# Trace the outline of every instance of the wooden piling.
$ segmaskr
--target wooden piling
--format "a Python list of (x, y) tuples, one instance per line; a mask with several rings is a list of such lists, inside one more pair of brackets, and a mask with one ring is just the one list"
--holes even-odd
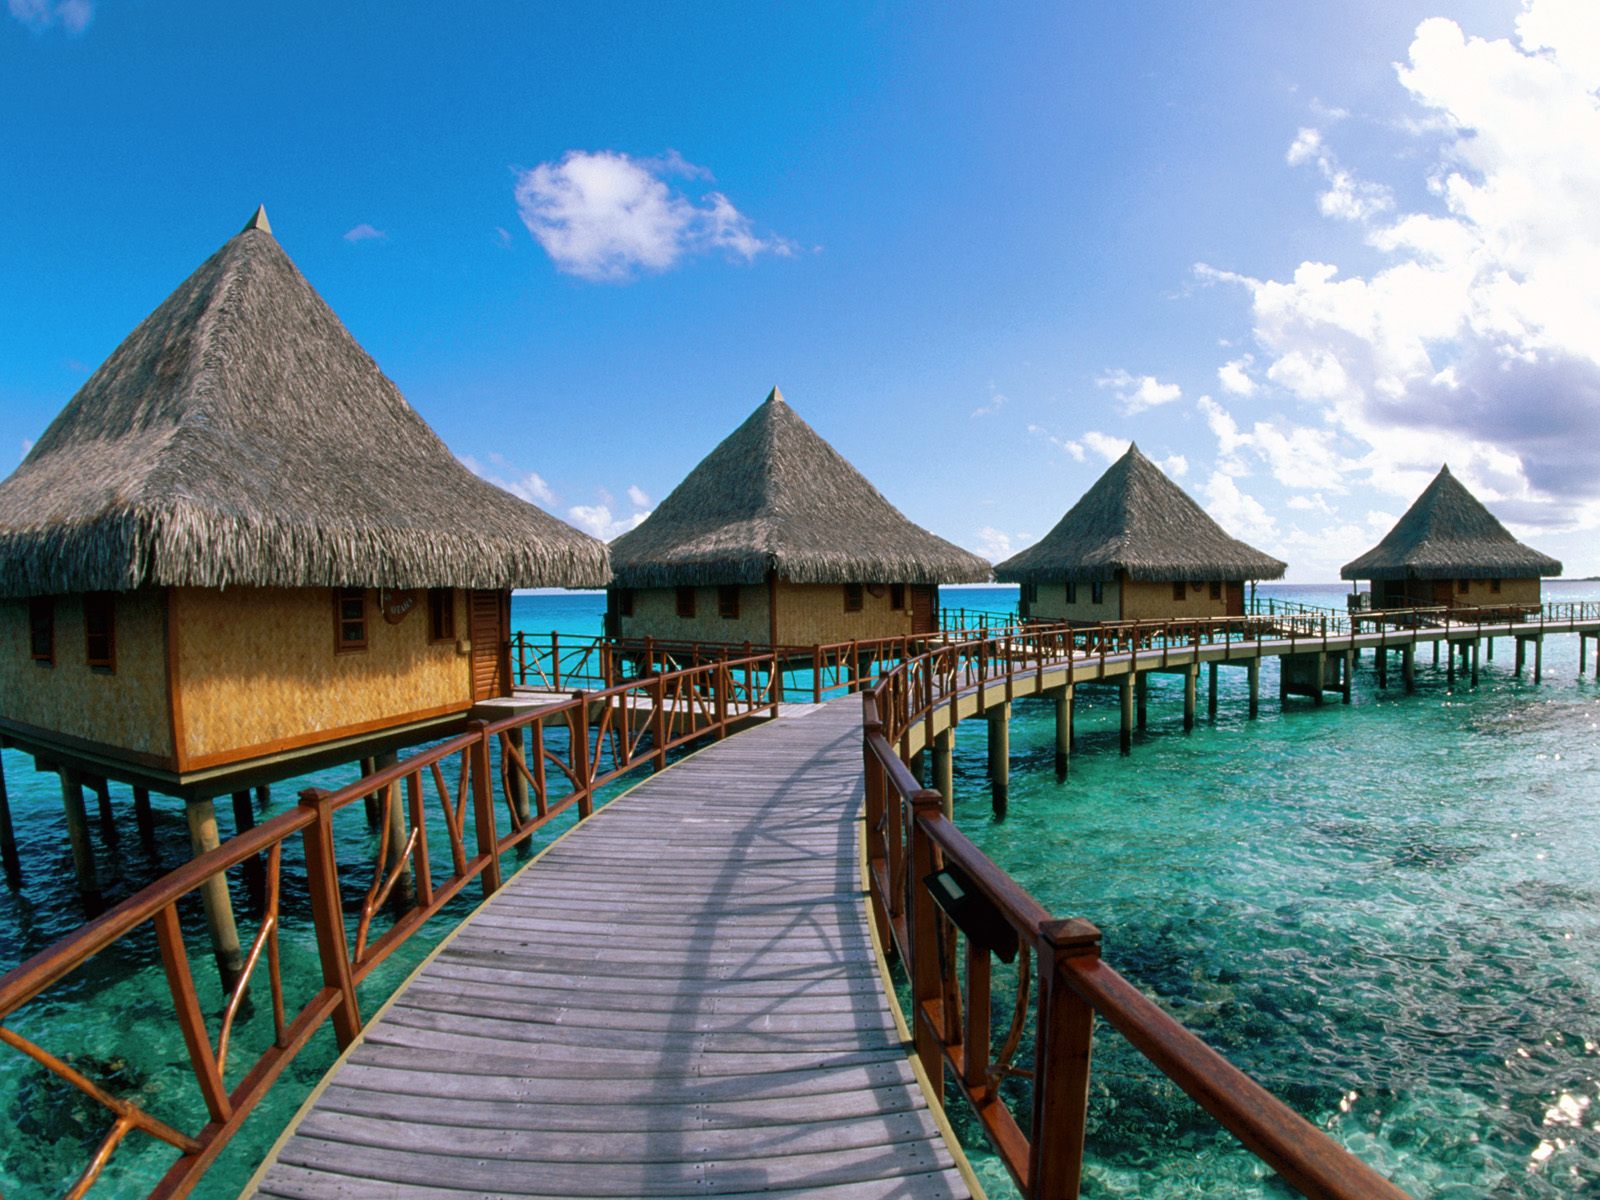
[(1402, 651), (1402, 676), (1405, 692), (1409, 694), (1415, 691), (1415, 642), (1403, 646)]
[(1120, 733), (1120, 749), (1123, 756), (1131, 753), (1132, 734), (1135, 717), (1134, 681), (1132, 671), (1122, 677), (1120, 687), (1121, 710)]
[(1256, 720), (1259, 710), (1259, 698), (1260, 660), (1259, 656), (1249, 660), (1247, 666), (1248, 698), (1248, 717)]
[[(1447, 645), (1447, 651), (1445, 656), (1447, 669), (1446, 674), (1447, 685), (1453, 687), (1455, 682), (1456, 654), (1456, 644), (1452, 642)], [(1436, 641), (1435, 646), (1437, 650), (1438, 643)]]
[[(246, 885), (251, 912), (258, 915), (264, 912), (266, 895), (266, 878), (264, 857), (258, 854), (242, 863), (241, 870)], [(244, 789), (231, 793), (231, 801), (234, 818), (235, 837), (255, 828), (255, 816), (250, 789)]]
[(1486, 660), (1493, 663), (1494, 657), (1494, 646), (1495, 640), (1492, 636), (1486, 639)]
[(3, 758), (0, 758), (0, 862), (3, 866), (6, 877), (11, 887), (18, 888), (21, 884), (20, 860), (6, 785)]
[(93, 853), (89, 837), (87, 819), (82, 790), (82, 780), (76, 771), (63, 767), (60, 771), (60, 784), (75, 872), (79, 889), (86, 894), (95, 894), (98, 890)]
[(1198, 664), (1190, 664), (1183, 674), (1184, 688), (1184, 728), (1186, 732), (1191, 731), (1195, 725), (1197, 704)]
[(1581, 631), (1579, 634), (1579, 658), (1578, 673), (1580, 677), (1586, 672), (1586, 663), (1587, 637)]
[[(219, 871), (206, 879), (200, 887), (208, 929), (224, 992), (231, 994), (242, 976), (243, 956), (225, 874)], [(189, 800), (185, 809), (193, 853), (197, 857), (221, 845), (213, 801), (209, 799)]]
[(1439, 661), (1440, 651), (1440, 643), (1437, 639), (1432, 642), (1433, 665), (1437, 666)]
[[(376, 793), (369, 793), (363, 798), (368, 827), (375, 830), (379, 828), (382, 820), (382, 797)], [(364, 778), (374, 773), (377, 769), (377, 759), (370, 757), (362, 757), (357, 764), (360, 776)]]
[(136, 786), (132, 789), (137, 830), (141, 841), (147, 849), (153, 849), (156, 841), (153, 815), (148, 788)]
[(926, 786), (926, 765), (927, 751), (918, 749), (912, 756), (910, 764), (910, 769), (920, 788)]
[(1322, 706), (1324, 702), (1324, 693), (1326, 686), (1326, 674), (1328, 655), (1326, 651), (1318, 651), (1315, 656), (1315, 685), (1313, 691), (1313, 701), (1315, 706)]
[(1543, 634), (1534, 637), (1534, 684), (1542, 683), (1542, 652)]
[[(519, 827), (531, 819), (530, 801), (527, 778), (513, 763), (503, 763), (509, 802)], [(508, 744), (518, 757), (524, 757), (525, 736), (523, 727), (515, 726), (505, 731)], [(525, 857), (531, 854), (531, 841), (526, 839), (519, 844), (519, 856)]]
[(987, 712), (988, 726), (988, 770), (991, 784), (993, 813), (998, 818), (1003, 818), (1006, 814), (1008, 803), (1009, 771), (1009, 722), (1011, 714), (1011, 703), (1007, 701), (991, 707)]
[(1470, 682), (1473, 689), (1477, 687), (1479, 682), (1480, 652), (1479, 642), (1475, 639), (1471, 644)]
[(933, 786), (943, 797), (943, 810), (946, 817), (953, 819), (953, 752), (955, 730), (947, 729), (935, 735), (933, 746)]
[(1215, 721), (1218, 710), (1218, 694), (1219, 664), (1214, 661), (1209, 664), (1208, 683), (1208, 719)]
[(1354, 668), (1356, 659), (1354, 650), (1346, 650), (1342, 667), (1342, 679), (1341, 683), (1342, 703), (1346, 705), (1352, 704)]
[(1375, 661), (1377, 684), (1380, 690), (1386, 690), (1387, 684), (1388, 651), (1384, 648), (1380, 648), (1375, 651)]
[[(405, 852), (409, 829), (401, 780), (389, 785), (392, 795), (387, 814), (389, 843), (383, 866), (385, 873), (398, 872), (399, 877), (391, 894), (391, 902), (400, 910), (410, 909), (415, 904), (415, 886), (411, 861)], [(397, 764), (396, 751), (387, 751), (376, 757), (375, 766), (379, 771)]]
[(1137, 726), (1141, 731), (1147, 727), (1148, 711), (1148, 700), (1149, 672), (1136, 673), (1135, 689), (1136, 693)]
[(1524, 670), (1525, 661), (1526, 639), (1520, 636), (1516, 636), (1515, 644), (1514, 674), (1520, 676)]
[(96, 795), (98, 815), (102, 833), (108, 844), (115, 845), (120, 838), (116, 825), (114, 811), (111, 800), (108, 780), (103, 777), (91, 777), (87, 781)]
[(1073, 686), (1069, 684), (1056, 689), (1053, 695), (1055, 715), (1055, 764), (1058, 781), (1066, 779), (1069, 773), (1072, 733)]

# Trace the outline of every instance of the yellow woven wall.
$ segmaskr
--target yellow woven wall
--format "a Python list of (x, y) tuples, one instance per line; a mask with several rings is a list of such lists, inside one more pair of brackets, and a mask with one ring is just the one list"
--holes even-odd
[(1474, 607), (1487, 606), (1538, 604), (1541, 600), (1541, 579), (1505, 579), (1501, 581), (1501, 590), (1497, 593), (1493, 592), (1491, 581), (1486, 579), (1469, 580), (1469, 592), (1461, 595), (1458, 590), (1459, 584), (1453, 582), (1451, 602), (1455, 607), (1470, 606)]
[(1227, 616), (1226, 586), (1220, 598), (1212, 599), (1209, 583), (1185, 584), (1183, 601), (1174, 599), (1172, 582), (1124, 580), (1122, 587), (1122, 620), (1174, 620), (1219, 618)]
[(1078, 583), (1076, 604), (1066, 603), (1066, 588), (1064, 583), (1038, 583), (1037, 588), (1037, 601), (1031, 606), (1030, 616), (1044, 620), (1066, 620), (1083, 624), (1120, 620), (1120, 589), (1117, 580), (1104, 582), (1103, 603), (1096, 605), (1092, 603), (1093, 586), (1088, 582)]
[[(244, 587), (221, 590), (175, 589), (173, 593), (182, 729), (187, 762), (287, 741), (304, 743), (308, 737), (450, 706), (470, 706), (469, 660), (453, 642), (430, 644), (426, 603), (421, 603), (395, 626), (383, 621), (373, 592), (368, 594), (368, 649), (336, 654), (333, 600), (330, 589), (266, 589)], [(455, 593), (457, 635), (464, 638), (467, 628), (463, 595)]]
[(862, 611), (848, 613), (844, 611), (844, 586), (839, 584), (798, 584), (780, 581), (778, 585), (778, 636), (780, 643), (790, 645), (810, 645), (904, 636), (911, 632), (911, 588), (906, 586), (906, 610), (896, 611), (890, 608), (891, 595), (887, 585), (883, 585), (881, 597), (864, 587)]
[(641, 639), (648, 636), (660, 641), (768, 644), (769, 636), (769, 601), (767, 584), (740, 586), (739, 618), (723, 618), (718, 615), (718, 588), (714, 586), (697, 587), (694, 618), (681, 618), (676, 614), (676, 588), (633, 589), (633, 616), (620, 618), (620, 637)]
[(149, 589), (118, 595), (115, 600), (115, 672), (103, 673), (88, 669), (81, 598), (55, 598), (55, 665), (46, 668), (31, 661), (27, 601), (0, 601), (0, 716), (47, 730), (145, 754), (169, 757), (173, 751), (168, 711), (161, 590)]

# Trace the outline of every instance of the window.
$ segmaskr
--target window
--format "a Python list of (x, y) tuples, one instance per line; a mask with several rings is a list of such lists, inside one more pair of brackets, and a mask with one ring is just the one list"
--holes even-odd
[(336, 622), (336, 652), (364, 650), (367, 646), (366, 590), (361, 588), (341, 588), (333, 590)]
[(906, 604), (906, 585), (902, 583), (890, 584), (890, 606), (893, 611), (904, 611)]
[(454, 641), (455, 636), (455, 615), (452, 588), (433, 588), (428, 590), (429, 637), (432, 642)]
[(1038, 597), (1038, 587), (1036, 582), (1023, 582), (1020, 589), (1022, 603), (1032, 605), (1037, 603)]
[(1468, 594), (1470, 586), (1470, 581), (1466, 579), (1460, 579), (1458, 582), (1458, 593), (1464, 595)]
[(1501, 592), (1501, 584), (1502, 582), (1500, 578), (1495, 578), (1490, 580), (1490, 589), (1491, 593), (1497, 594)]
[(54, 664), (54, 600), (48, 597), (36, 597), (29, 600), (30, 653), (32, 660), (42, 665), (49, 666)]
[(1223, 597), (1223, 583), (1220, 581), (1212, 581), (1209, 586), (1210, 592), (1210, 599), (1215, 600), (1221, 600)]
[(1077, 583), (1074, 581), (1069, 581), (1065, 583), (1065, 597), (1066, 603), (1070, 605), (1077, 603)]
[(844, 612), (861, 612), (864, 604), (864, 590), (863, 585), (856, 583), (846, 583), (844, 587)]
[(691, 586), (679, 586), (675, 590), (676, 613), (678, 617), (686, 619), (693, 618), (696, 612), (696, 599), (695, 588)]
[(1104, 583), (1096, 581), (1091, 584), (1091, 603), (1095, 605), (1100, 605), (1104, 603)]
[(719, 616), (725, 619), (738, 619), (740, 612), (740, 589), (738, 585), (719, 585), (718, 590), (718, 608)]
[(110, 593), (86, 593), (83, 602), (87, 665), (92, 669), (104, 672), (112, 672), (115, 668), (115, 631), (114, 596)]
[(1186, 596), (1186, 590), (1184, 582), (1174, 582), (1172, 588), (1173, 600), (1179, 602), (1185, 601)]
[(634, 616), (634, 593), (632, 588), (625, 587), (614, 589), (615, 601), (615, 610), (619, 616), (630, 617)]

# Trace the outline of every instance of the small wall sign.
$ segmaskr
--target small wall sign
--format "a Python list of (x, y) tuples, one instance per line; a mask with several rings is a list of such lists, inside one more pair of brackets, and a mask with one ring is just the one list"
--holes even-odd
[(392, 625), (400, 623), (418, 604), (417, 592), (413, 589), (394, 589), (382, 588), (379, 595), (380, 608), (385, 622)]

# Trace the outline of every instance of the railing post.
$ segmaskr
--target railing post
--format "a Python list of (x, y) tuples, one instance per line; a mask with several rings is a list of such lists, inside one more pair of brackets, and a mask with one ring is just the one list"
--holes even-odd
[(327, 802), (330, 794), (321, 789), (311, 788), (300, 792), (299, 805), (312, 811), (314, 818), (303, 832), (308, 893), (324, 986), (338, 994), (339, 1002), (332, 1015), (337, 1042), (341, 1050), (347, 1048), (359, 1034), (362, 1023), (350, 965), (346, 929), (338, 880), (331, 825), (332, 812)]
[(655, 748), (654, 759), (654, 769), (658, 771), (663, 769), (667, 766), (666, 732), (665, 688), (660, 675), (646, 681), (647, 691), (653, 691), (653, 710), (651, 718), (651, 733)]
[(1077, 1200), (1083, 1161), (1093, 1020), (1093, 1008), (1068, 984), (1065, 960), (1084, 957), (1100, 958), (1100, 930), (1085, 920), (1071, 919), (1041, 923), (1036, 942), (1038, 989), (1038, 1005), (1034, 1100), (1029, 1172), (1030, 1200)]
[(479, 854), (485, 857), (485, 866), (480, 878), (485, 899), (497, 891), (501, 884), (490, 760), (490, 739), (486, 732), (488, 722), (480, 720), (468, 723), (468, 730), (476, 738), (467, 751), (470, 756), (470, 782), (475, 831)]
[(561, 687), (559, 636), (557, 631), (552, 630), (551, 635), (552, 659), (552, 690), (559, 691)]
[(942, 1105), (944, 1092), (944, 1068), (941, 1035), (945, 1019), (942, 1009), (943, 986), (939, 962), (939, 911), (924, 879), (938, 869), (936, 847), (922, 826), (924, 820), (942, 819), (942, 797), (937, 791), (922, 789), (913, 796), (910, 826), (911, 858), (907, 881), (910, 897), (908, 942), (911, 951), (912, 1025), (914, 1048), (928, 1080), (931, 1101)]
[(581, 782), (578, 800), (579, 820), (587, 819), (593, 812), (593, 773), (591, 769), (589, 750), (589, 723), (587, 707), (588, 697), (583, 690), (572, 692), (572, 698), (576, 701), (575, 720), (571, 726), (573, 743), (571, 749), (575, 774)]
[(727, 692), (730, 679), (726, 659), (719, 659), (714, 668), (713, 685), (714, 713), (717, 726), (717, 737), (719, 741), (727, 737), (728, 716)]
[(822, 697), (822, 656), (820, 644), (814, 644), (812, 649), (813, 653), (813, 703), (821, 703)]

